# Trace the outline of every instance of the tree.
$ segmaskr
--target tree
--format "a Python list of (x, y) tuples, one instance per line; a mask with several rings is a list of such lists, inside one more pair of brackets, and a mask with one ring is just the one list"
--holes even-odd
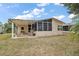
[(75, 14), (79, 14), (79, 3), (65, 3), (64, 6), (65, 6), (70, 10), (67, 12)]
[(2, 22), (0, 22), (0, 26), (2, 26)]
[(8, 22), (4, 24), (4, 29), (5, 33), (11, 33), (11, 23)]
[(70, 31), (72, 32), (73, 36), (72, 35), (73, 39), (79, 39), (79, 4), (77, 3), (68, 3), (63, 5), (65, 6), (70, 10), (67, 12), (75, 14), (76, 16), (73, 18), (72, 19), (74, 25), (71, 27)]

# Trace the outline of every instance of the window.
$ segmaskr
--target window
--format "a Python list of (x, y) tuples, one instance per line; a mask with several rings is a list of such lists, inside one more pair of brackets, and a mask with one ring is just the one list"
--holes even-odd
[(35, 24), (32, 24), (32, 30), (36, 29), (35, 28)]
[(69, 31), (69, 26), (63, 26), (63, 31)]
[(24, 30), (24, 27), (21, 27), (21, 30)]
[(38, 26), (38, 31), (52, 31), (52, 22), (45, 21), (41, 21), (39, 22), (37, 23), (39, 24), (35, 23), (35, 26), (32, 27), (35, 27), (36, 30)]
[(58, 25), (58, 30), (63, 30), (63, 27), (60, 25)]
[(33, 23), (35, 24), (32, 24), (32, 28), (35, 32), (37, 29), (37, 23)]
[(48, 31), (52, 31), (52, 22), (48, 22)]
[(42, 31), (42, 22), (38, 22), (38, 31)]
[(24, 34), (24, 27), (21, 27), (21, 33)]
[(43, 23), (44, 25), (43, 24), (44, 30), (45, 31), (47, 31), (47, 22)]

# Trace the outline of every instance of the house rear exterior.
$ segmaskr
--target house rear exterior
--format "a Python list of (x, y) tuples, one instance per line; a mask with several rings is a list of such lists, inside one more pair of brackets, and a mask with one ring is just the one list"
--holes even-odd
[[(59, 35), (63, 35), (63, 33), (62, 29), (63, 31), (62, 27), (65, 23), (61, 21), (54, 18), (48, 18), (50, 19), (40, 20), (29, 20), (15, 19), (11, 19), (12, 27), (12, 38), (23, 37), (21, 38), (26, 37), (27, 37), (30, 36), (28, 37), (34, 36), (32, 37), (46, 36)], [(65, 27), (66, 30), (68, 27)]]

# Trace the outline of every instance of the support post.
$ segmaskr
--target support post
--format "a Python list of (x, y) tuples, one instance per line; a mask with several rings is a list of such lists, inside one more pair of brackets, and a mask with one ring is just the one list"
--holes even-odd
[(14, 38), (14, 23), (12, 23), (12, 38)]
[(37, 23), (37, 32), (38, 30), (38, 21)]
[(42, 20), (42, 31), (44, 31), (44, 22)]
[(48, 30), (48, 23), (50, 22), (47, 22), (47, 32)]

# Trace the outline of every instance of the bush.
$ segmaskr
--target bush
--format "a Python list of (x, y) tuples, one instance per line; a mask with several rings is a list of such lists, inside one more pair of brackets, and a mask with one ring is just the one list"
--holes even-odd
[(72, 31), (69, 35), (69, 38), (72, 40), (79, 40), (79, 34), (77, 33), (73, 33)]

